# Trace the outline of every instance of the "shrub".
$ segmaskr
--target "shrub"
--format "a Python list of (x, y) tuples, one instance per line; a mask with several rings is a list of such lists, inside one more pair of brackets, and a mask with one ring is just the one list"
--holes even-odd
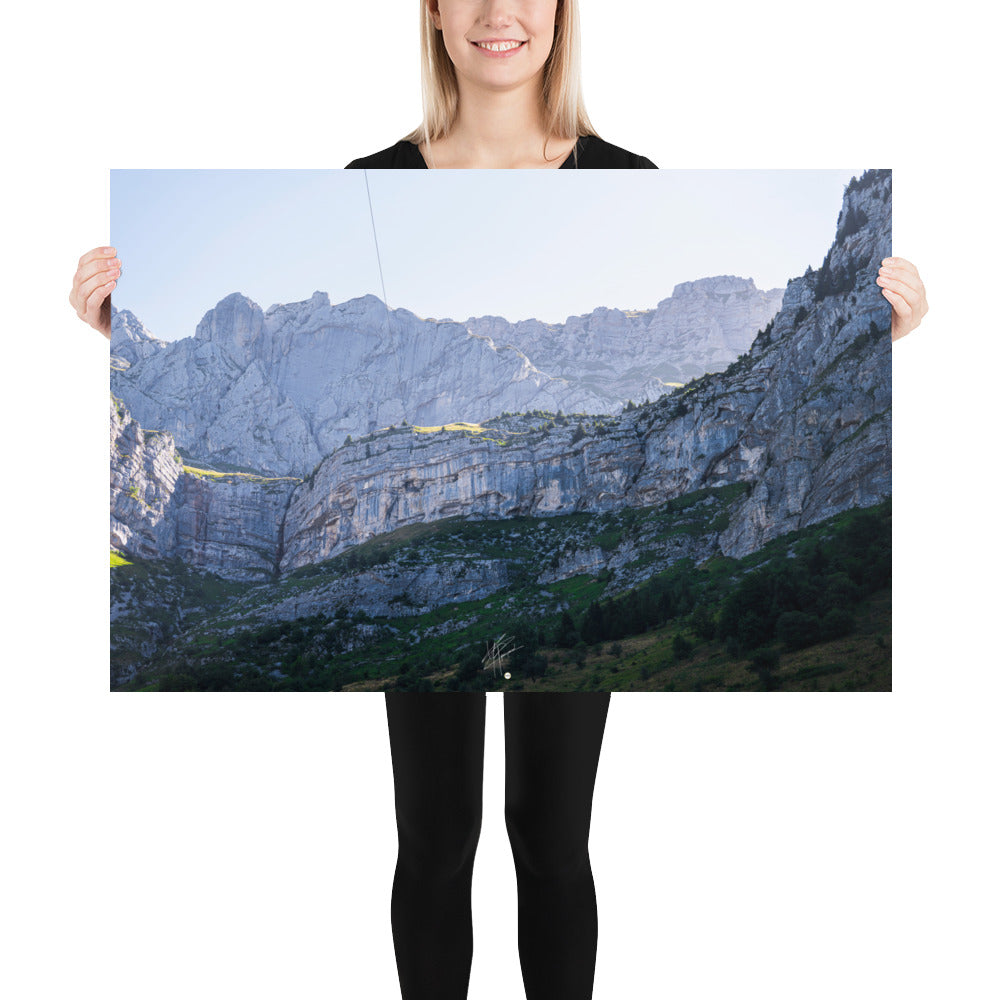
[(775, 628), (776, 637), (791, 649), (801, 649), (817, 643), (820, 639), (820, 623), (817, 616), (796, 611), (785, 611), (778, 617)]
[(534, 654), (524, 663), (523, 668), (525, 676), (531, 678), (542, 677), (546, 673), (548, 662), (544, 655)]
[(752, 656), (748, 668), (751, 672), (756, 673), (765, 690), (772, 690), (774, 686), (774, 675), (780, 659), (779, 651), (771, 646), (757, 650)]
[(825, 614), (820, 623), (820, 637), (825, 641), (839, 638), (851, 634), (855, 628), (855, 621), (853, 616), (844, 608), (835, 607)]
[(691, 626), (696, 636), (700, 639), (707, 641), (714, 638), (716, 630), (716, 625), (714, 616), (710, 607), (706, 605), (700, 605), (694, 612), (691, 617)]

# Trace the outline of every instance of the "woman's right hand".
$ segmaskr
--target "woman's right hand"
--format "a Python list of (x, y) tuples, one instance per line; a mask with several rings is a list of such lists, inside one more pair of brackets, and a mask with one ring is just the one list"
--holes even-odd
[(84, 254), (80, 259), (74, 278), (69, 300), (79, 318), (95, 328), (110, 340), (111, 336), (111, 304), (110, 295), (121, 272), (121, 264), (113, 247), (97, 247)]

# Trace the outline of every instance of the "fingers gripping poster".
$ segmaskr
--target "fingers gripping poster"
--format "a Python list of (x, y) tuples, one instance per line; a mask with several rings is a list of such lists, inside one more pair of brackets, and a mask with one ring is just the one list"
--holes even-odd
[(117, 690), (469, 691), (891, 690), (891, 311), (875, 280), (881, 259), (891, 253), (891, 172), (855, 171), (509, 171), (112, 171), (112, 238), (124, 266), (111, 313), (111, 688)]

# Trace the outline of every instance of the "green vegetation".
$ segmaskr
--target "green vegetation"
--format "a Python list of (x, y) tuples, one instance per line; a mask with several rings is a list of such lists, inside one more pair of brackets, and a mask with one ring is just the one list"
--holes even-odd
[[(154, 650), (169, 647), (169, 642), (184, 627), (195, 628), (207, 618), (231, 606), (232, 601), (249, 590), (251, 585), (225, 580), (213, 574), (201, 573), (186, 566), (180, 560), (150, 561), (131, 556), (128, 560), (113, 551), (110, 590), (112, 613), (110, 662), (112, 686), (154, 690), (164, 689), (162, 675), (147, 682), (148, 667), (157, 657)], [(137, 663), (141, 666), (136, 674), (135, 667)]]
[(863, 173), (860, 178), (852, 177), (851, 181), (845, 186), (845, 195), (856, 191), (860, 191), (872, 186), (885, 177), (891, 177), (891, 171), (881, 168), (869, 168)]
[(243, 473), (253, 477), (268, 478), (261, 470), (216, 459), (208, 461), (202, 456), (196, 456), (186, 449), (175, 444), (176, 455), (180, 456), (182, 466), (190, 466), (196, 472), (201, 472), (210, 474), (227, 473)]
[(229, 482), (240, 480), (248, 482), (273, 483), (282, 482), (302, 482), (299, 477), (267, 477), (256, 473), (244, 472), (232, 472), (201, 468), (188, 465), (183, 465), (182, 469), (185, 473), (203, 478)]
[[(196, 613), (187, 613), (127, 687), (140, 689), (227, 690), (624, 690), (887, 689), (891, 688), (890, 502), (865, 510), (850, 511), (814, 527), (782, 537), (740, 561), (718, 555), (697, 566), (681, 555), (665, 562), (663, 554), (704, 533), (746, 495), (751, 483), (689, 493), (658, 506), (607, 513), (475, 521), (457, 519), (415, 526), (369, 541), (317, 566), (306, 567), (272, 585), (230, 584), (216, 580), (214, 604), (203, 587)], [(509, 585), (486, 596), (428, 610), (409, 582), (429, 566), (449, 567), (460, 579), (483, 562), (506, 567)], [(400, 581), (384, 617), (373, 618), (342, 600), (311, 598), (361, 571)], [(626, 541), (634, 544), (638, 558), (620, 570), (599, 569), (543, 584), (538, 575), (548, 566), (597, 551), (610, 552)], [(275, 622), (272, 610), (280, 601), (308, 601), (321, 612)], [(502, 635), (513, 647), (497, 672), (482, 669), (485, 651)], [(165, 613), (170, 589), (161, 579), (149, 599)], [(631, 573), (650, 574), (649, 578), (629, 586)], [(184, 586), (193, 590), (196, 575), (188, 571)], [(177, 606), (193, 599), (177, 594)]]
[(849, 205), (847, 210), (842, 217), (836, 235), (837, 240), (845, 239), (861, 230), (869, 221), (867, 216), (863, 209)]
[(416, 433), (434, 433), (444, 431), (464, 431), (475, 434), (482, 434), (485, 428), (481, 424), (465, 422), (455, 422), (444, 425), (428, 426), (412, 425), (412, 430)]

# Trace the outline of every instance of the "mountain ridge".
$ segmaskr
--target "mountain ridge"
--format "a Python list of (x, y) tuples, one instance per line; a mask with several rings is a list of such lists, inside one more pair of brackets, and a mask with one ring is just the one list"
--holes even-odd
[(113, 316), (111, 388), (141, 424), (171, 431), (179, 446), (206, 459), (253, 467), (265, 475), (304, 474), (348, 437), (403, 421), (429, 425), (482, 420), (506, 411), (539, 409), (602, 413), (619, 411), (629, 399), (654, 398), (693, 375), (724, 366), (745, 349), (780, 305), (783, 290), (759, 291), (751, 279), (723, 276), (686, 283), (694, 288), (660, 301), (655, 309), (640, 313), (602, 308), (555, 325), (529, 319), (511, 323), (501, 317), (479, 317), (460, 322), (422, 318), (403, 308), (389, 310), (372, 294), (331, 305), (328, 294), (318, 291), (302, 302), (272, 305), (266, 312), (239, 291), (226, 296), (199, 321), (194, 336), (167, 344), (156, 340), (128, 310), (120, 310)]

